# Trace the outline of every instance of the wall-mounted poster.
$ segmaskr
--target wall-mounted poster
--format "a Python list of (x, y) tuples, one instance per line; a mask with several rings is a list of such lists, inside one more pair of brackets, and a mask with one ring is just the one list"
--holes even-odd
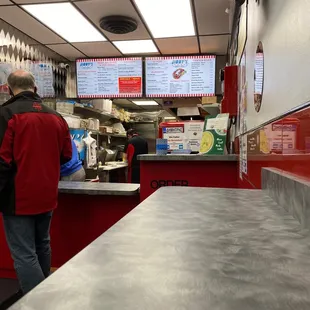
[(54, 82), (52, 63), (40, 62), (34, 62), (34, 69), (33, 73), (35, 77), (38, 94), (43, 98), (51, 98), (55, 97), (55, 92), (53, 84)]
[(8, 89), (7, 80), (8, 77), (12, 71), (12, 66), (10, 63), (0, 62), (0, 93), (4, 93), (6, 94), (8, 93)]
[(246, 73), (246, 51), (244, 50), (243, 54), (240, 61), (239, 67), (239, 71), (238, 92), (238, 110), (237, 131), (237, 135), (239, 135), (243, 133), (247, 130), (246, 120), (247, 104), (247, 94)]
[(241, 163), (240, 161), (241, 169), (243, 174), (247, 174), (248, 171), (247, 168), (247, 136), (246, 134), (244, 135), (242, 135), (241, 140), (242, 146)]
[(246, 133), (247, 129), (246, 117), (247, 113), (247, 85), (245, 85), (242, 90), (241, 93), (240, 106), (239, 104), (240, 114), (240, 134)]

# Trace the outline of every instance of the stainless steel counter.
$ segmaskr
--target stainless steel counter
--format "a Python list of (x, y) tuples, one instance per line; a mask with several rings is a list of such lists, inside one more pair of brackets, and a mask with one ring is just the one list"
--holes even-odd
[(145, 155), (140, 155), (138, 156), (138, 160), (143, 161), (237, 161), (238, 157), (235, 155), (170, 155), (172, 154), (165, 155), (147, 154)]
[(140, 184), (114, 183), (106, 183), (84, 182), (69, 182), (61, 181), (58, 186), (59, 190), (59, 193), (73, 194), (94, 195), (98, 195), (121, 196), (128, 196), (140, 194), (139, 193)]
[(50, 277), (16, 304), (10, 310), (137, 310), (141, 309), (154, 310), (170, 309), (177, 310), (293, 310), (310, 310), (310, 269), (309, 234), (300, 230), (300, 224), (262, 191), (213, 189), (209, 188), (187, 188), (167, 187), (159, 190)]

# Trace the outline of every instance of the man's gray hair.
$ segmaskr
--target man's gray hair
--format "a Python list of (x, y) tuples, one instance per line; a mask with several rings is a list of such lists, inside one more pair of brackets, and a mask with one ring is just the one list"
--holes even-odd
[(25, 71), (17, 71), (10, 74), (7, 81), (9, 86), (12, 90), (20, 89), (21, 90), (27, 90), (34, 89), (35, 87), (35, 79), (33, 75), (29, 72)]

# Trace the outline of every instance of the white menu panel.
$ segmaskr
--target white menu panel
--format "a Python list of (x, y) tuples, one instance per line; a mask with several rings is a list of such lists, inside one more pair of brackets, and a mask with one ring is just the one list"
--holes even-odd
[(193, 97), (214, 96), (215, 92), (215, 68), (216, 56), (187, 56), (182, 57), (156, 57), (146, 58), (146, 97)]
[(263, 93), (264, 73), (264, 54), (262, 53), (257, 53), (255, 57), (255, 86), (254, 84), (255, 90), (255, 94), (257, 94), (262, 95)]
[(78, 59), (76, 63), (77, 71), (77, 90), (79, 98), (100, 98), (123, 97), (142, 97), (142, 58), (105, 58), (101, 59)]

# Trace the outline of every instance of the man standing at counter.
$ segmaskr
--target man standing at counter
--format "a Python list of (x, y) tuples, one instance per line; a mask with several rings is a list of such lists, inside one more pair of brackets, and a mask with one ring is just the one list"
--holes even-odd
[(27, 293), (46, 278), (50, 272), (51, 257), (50, 238), (49, 234), (52, 212), (57, 206), (60, 165), (70, 160), (72, 155), (71, 139), (68, 127), (65, 121), (58, 113), (42, 104), (42, 100), (36, 93), (35, 80), (32, 74), (25, 71), (20, 70), (11, 74), (8, 78), (8, 84), (12, 98), (3, 105), (0, 110), (0, 210), (3, 214), (3, 219), (7, 242), (9, 246), (22, 292)]
[(147, 154), (148, 152), (148, 144), (146, 140), (140, 136), (138, 134), (136, 130), (134, 129), (129, 129), (127, 132), (128, 141), (128, 145), (126, 147), (126, 153), (128, 164), (128, 182), (131, 183), (139, 184), (140, 182), (140, 164), (137, 158), (138, 155)]

